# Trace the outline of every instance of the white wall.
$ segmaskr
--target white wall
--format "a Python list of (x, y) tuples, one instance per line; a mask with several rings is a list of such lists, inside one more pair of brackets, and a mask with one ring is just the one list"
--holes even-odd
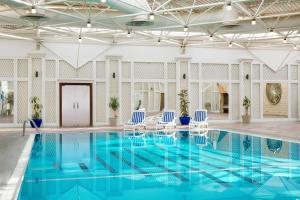
[[(15, 103), (24, 109), (15, 118), (14, 126), (19, 125), (25, 115), (30, 117), (30, 105), (20, 102), (20, 100), (28, 99), (33, 95), (39, 95), (44, 105), (44, 116), (47, 125), (58, 126), (58, 86), (59, 82), (80, 81), (93, 83), (94, 89), (94, 125), (102, 125), (108, 123), (109, 111), (107, 106), (109, 98), (112, 94), (120, 97), (122, 112), (119, 113), (122, 121), (126, 121), (134, 107), (134, 82), (158, 82), (164, 84), (166, 108), (178, 110), (178, 99), (175, 95), (183, 88), (188, 88), (192, 101), (192, 110), (202, 104), (202, 82), (220, 82), (227, 83), (230, 96), (230, 109), (229, 120), (239, 120), (242, 109), (241, 101), (244, 95), (249, 95), (254, 103), (251, 110), (255, 120), (263, 120), (263, 98), (262, 89), (265, 82), (279, 81), (288, 83), (290, 88), (289, 97), (289, 119), (295, 119), (298, 115), (299, 103), (292, 102), (292, 96), (300, 96), (298, 81), (300, 77), (293, 75), (300, 73), (298, 61), (300, 56), (298, 51), (278, 50), (246, 50), (242, 49), (186, 48), (186, 54), (182, 56), (180, 47), (158, 46), (105, 46), (98, 44), (90, 44), (54, 43), (44, 43), (40, 51), (35, 51), (35, 42), (25, 41), (0, 40), (0, 58), (14, 59), (14, 66), (7, 66), (0, 60), (0, 73), (8, 67), (14, 67), (14, 77), (0, 77), (0, 80), (14, 80), (16, 90)], [(19, 67), (20, 59), (26, 59), (22, 65), (29, 70), (25, 77), (19, 75)], [(144, 69), (148, 65), (152, 68), (163, 68), (162, 72), (155, 70), (149, 71)], [(273, 70), (285, 67), (288, 75)], [(33, 75), (37, 68), (42, 76), (36, 79)], [(187, 72), (187, 79), (183, 81), (182, 74)], [(113, 80), (111, 76), (114, 71), (118, 77)], [(244, 78), (249, 72), (250, 80)], [(138, 76), (135, 72), (146, 74)], [(274, 60), (281, 65), (274, 65)], [(268, 62), (273, 55), (272, 62)], [(265, 69), (268, 64), (270, 65), (267, 70)], [(148, 76), (152, 79), (143, 78)], [(136, 69), (143, 69), (142, 72)]]

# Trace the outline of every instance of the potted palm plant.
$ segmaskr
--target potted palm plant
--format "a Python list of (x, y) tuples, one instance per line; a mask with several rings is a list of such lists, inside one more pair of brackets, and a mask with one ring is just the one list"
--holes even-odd
[(180, 110), (181, 116), (179, 117), (180, 121), (181, 124), (184, 125), (188, 125), (190, 122), (190, 117), (188, 111), (188, 105), (190, 102), (188, 100), (188, 91), (186, 90), (181, 90), (181, 91), (178, 95), (180, 98)]
[(249, 123), (250, 121), (250, 116), (248, 112), (249, 112), (249, 108), (251, 104), (251, 101), (250, 100), (246, 95), (243, 100), (243, 106), (245, 110), (245, 114), (243, 115), (242, 116), (242, 122), (245, 123)]
[[(42, 117), (41, 119), (42, 115), (41, 117), (42, 111), (42, 107), (43, 107), (41, 103), (40, 104), (40, 99), (37, 97), (35, 96), (31, 98), (30, 102), (32, 105), (33, 112), (32, 113), (32, 120), (38, 128), (40, 128), (42, 123)], [(30, 123), (32, 128), (34, 128), (34, 125), (31, 121)]]
[(112, 97), (110, 98), (109, 107), (112, 109), (113, 113), (113, 117), (109, 118), (110, 126), (117, 126), (118, 124), (118, 120), (117, 111), (119, 107), (119, 102), (117, 97)]

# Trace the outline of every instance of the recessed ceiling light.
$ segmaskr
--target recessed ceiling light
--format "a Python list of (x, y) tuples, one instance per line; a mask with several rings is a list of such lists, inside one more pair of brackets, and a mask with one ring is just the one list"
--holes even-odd
[(184, 27), (184, 32), (187, 32), (188, 30), (188, 26), (186, 24)]
[(256, 25), (256, 19), (254, 17), (251, 22), (253, 24), (251, 25)]
[(230, 0), (226, 5), (227, 10), (230, 11), (232, 10), (232, 5)]
[(283, 39), (283, 43), (285, 43), (286, 45), (287, 41), (287, 38), (286, 37)]
[(91, 23), (89, 19), (87, 23), (87, 28), (91, 28)]
[(32, 6), (31, 11), (32, 14), (36, 14), (36, 10), (35, 6)]
[(151, 13), (149, 14), (149, 18), (152, 22), (153, 21), (155, 17), (154, 14), (155, 13)]
[(297, 45), (294, 45), (294, 50), (298, 50), (298, 49)]

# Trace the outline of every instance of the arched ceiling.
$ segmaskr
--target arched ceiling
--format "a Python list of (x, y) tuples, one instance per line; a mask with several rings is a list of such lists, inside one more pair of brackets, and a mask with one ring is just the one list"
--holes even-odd
[[(113, 44), (154, 44), (182, 46), (217, 47), (226, 47), (233, 46), (239, 48), (291, 48), (296, 49), (300, 39), (300, 0), (294, 0), (179, 0), (110, 0), (104, 1), (100, 0), (2, 0), (0, 4), (0, 38), (7, 38), (43, 41), (59, 41), (64, 42), (77, 41), (80, 36), (83, 42), (90, 43)], [(143, 26), (132, 26), (127, 23), (141, 20), (147, 24)], [(32, 14), (32, 8), (36, 9), (37, 14)], [(153, 21), (148, 18), (153, 13), (154, 17)], [(87, 27), (87, 22), (91, 22), (91, 27)], [(233, 6), (231, 10), (227, 9), (229, 5)], [(257, 23), (252, 26), (252, 21)], [(184, 32), (184, 27), (188, 28)]]

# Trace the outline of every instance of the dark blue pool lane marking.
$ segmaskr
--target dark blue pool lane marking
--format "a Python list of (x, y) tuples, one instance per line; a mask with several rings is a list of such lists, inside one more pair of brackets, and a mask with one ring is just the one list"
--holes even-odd
[[(185, 167), (191, 170), (199, 170), (199, 169), (188, 165), (183, 163), (178, 162), (178, 161), (161, 155), (150, 151), (145, 149), (143, 150), (149, 153), (159, 157), (163, 159), (166, 159), (170, 161)], [(230, 184), (214, 176), (207, 173), (208, 172), (201, 171), (200, 173), (208, 178), (209, 178), (214, 181), (220, 184), (225, 187), (230, 187)]]
[[(171, 153), (186, 159), (192, 160), (198, 163), (207, 165), (208, 166), (215, 167), (213, 168), (219, 169), (227, 173), (231, 173), (231, 174), (244, 180), (245, 181), (255, 185), (260, 185), (262, 184), (248, 177), (244, 176), (243, 176), (240, 174), (234, 171), (224, 169), (223, 167), (220, 167), (204, 161), (200, 161), (194, 158), (189, 157), (181, 154), (178, 154), (169, 150), (163, 149), (164, 150), (165, 150)], [(217, 160), (217, 158), (212, 157), (212, 158)], [(207, 157), (206, 155), (202, 155), (202, 156)]]
[[(264, 174), (264, 175), (272, 177), (273, 175), (270, 174), (266, 172), (264, 172), (258, 169), (252, 168), (251, 166), (245, 165), (240, 164), (235, 162), (231, 162), (218, 158), (210, 156), (203, 154), (202, 156), (213, 159), (218, 160), (222, 162), (231, 164), (242, 167), (253, 170), (254, 171), (258, 173)], [(174, 147), (180, 150), (182, 150), (186, 152), (190, 152), (187, 150), (182, 148), (176, 147)], [(192, 154), (197, 155), (199, 156), (200, 155), (194, 152), (191, 152)], [(255, 163), (256, 163), (263, 164), (258, 162), (253, 161)], [(207, 152), (213, 153), (215, 152), (208, 151)], [(245, 161), (252, 162), (248, 160), (247, 160)], [(273, 166), (271, 165), (266, 165), (269, 166)], [(220, 154), (218, 155), (222, 155), (224, 154)], [(228, 157), (230, 156), (224, 155)], [(243, 160), (245, 160), (244, 158)]]
[(88, 172), (89, 172), (89, 170), (87, 166), (83, 163), (78, 163), (79, 167), (83, 170), (81, 171)]
[(119, 160), (120, 160), (124, 163), (130, 167), (143, 174), (146, 176), (152, 176), (152, 175), (140, 168), (134, 164), (133, 164), (129, 161), (127, 161), (127, 160), (123, 158), (124, 157), (116, 152), (112, 151), (110, 151), (110, 154)]
[(154, 162), (142, 156), (135, 152), (133, 152), (130, 150), (126, 148), (124, 149), (129, 153), (146, 162), (152, 164), (152, 165), (160, 168), (167, 172), (171, 172), (173, 176), (174, 176), (184, 182), (188, 182), (190, 180), (188, 179), (180, 174), (180, 173), (171, 169), (165, 167), (161, 165), (158, 165)]
[(106, 162), (97, 154), (95, 158), (95, 159), (107, 169), (111, 172), (109, 173), (113, 173), (113, 174), (117, 173), (117, 170), (112, 167), (111, 165)]

